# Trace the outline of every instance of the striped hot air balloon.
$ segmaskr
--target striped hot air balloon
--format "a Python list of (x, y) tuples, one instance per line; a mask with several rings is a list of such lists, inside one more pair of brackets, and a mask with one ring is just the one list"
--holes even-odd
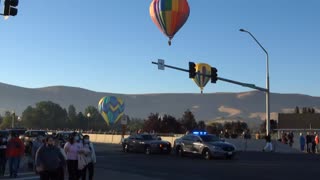
[[(203, 90), (207, 83), (209, 82), (210, 78), (211, 77), (207, 77), (202, 75), (197, 74), (193, 80), (197, 85), (200, 89), (202, 94), (203, 92)], [(211, 73), (211, 66), (207, 64), (203, 63), (197, 63), (196, 66), (196, 72), (200, 72), (202, 74), (210, 75)]]
[(125, 106), (123, 100), (120, 98), (112, 96), (108, 96), (110, 97), (104, 97), (100, 100), (98, 105), (98, 109), (105, 121), (106, 121), (107, 125), (111, 125), (116, 123), (116, 122), (120, 120), (124, 113)]
[(160, 30), (161, 31), (169, 38), (169, 45), (171, 45), (171, 41), (174, 36), (185, 23), (186, 22), (188, 18), (190, 13), (190, 9), (187, 0), (153, 0), (150, 6), (150, 15), (153, 21)]

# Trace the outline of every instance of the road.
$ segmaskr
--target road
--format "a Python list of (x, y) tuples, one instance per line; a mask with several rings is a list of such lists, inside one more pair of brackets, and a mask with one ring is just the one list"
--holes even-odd
[(305, 154), (284, 154), (274, 153), (252, 152), (240, 152), (235, 160), (228, 160), (220, 159), (207, 161), (197, 157), (186, 157), (180, 158), (173, 155), (154, 155), (148, 156), (143, 154), (131, 153), (122, 153), (120, 145), (97, 145), (98, 153), (98, 162), (96, 166), (96, 179), (133, 179), (146, 180), (175, 179), (192, 180), (221, 179), (225, 180), (244, 179), (274, 180), (293, 179), (303, 179), (314, 178), (318, 176), (320, 171), (320, 156)]
[[(97, 163), (95, 167), (95, 180), (115, 179), (118, 180), (136, 179), (143, 180), (169, 180), (173, 179), (194, 180), (221, 179), (226, 180), (243, 179), (276, 180), (291, 179), (289, 180), (300, 179), (313, 179), (319, 175), (320, 169), (320, 156), (307, 154), (286, 154), (274, 153), (252, 152), (240, 152), (235, 160), (216, 159), (208, 161), (202, 159), (198, 157), (194, 157), (190, 156), (181, 158), (174, 155), (152, 155), (148, 156), (144, 154), (134, 153), (122, 153), (120, 145), (102, 144), (96, 144), (97, 158)], [(25, 179), (36, 180), (40, 178), (32, 172), (24, 171), (18, 179)]]

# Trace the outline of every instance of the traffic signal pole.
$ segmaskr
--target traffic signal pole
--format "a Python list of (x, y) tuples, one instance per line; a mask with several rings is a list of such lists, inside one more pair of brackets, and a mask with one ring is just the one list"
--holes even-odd
[[(268, 92), (268, 90), (264, 88), (260, 87), (257, 86), (253, 84), (245, 83), (224, 78), (220, 77), (217, 77), (218, 80), (226, 82), (233, 84), (239, 85), (241, 86), (250, 88), (265, 92)], [(185, 72), (188, 72), (189, 74), (189, 70), (187, 69), (185, 69), (169, 65), (164, 64), (160, 64), (157, 62), (153, 62), (151, 63), (159, 66), (160, 65), (164, 67), (177, 70)], [(211, 75), (205, 74), (198, 72), (195, 73), (198, 75), (199, 75), (211, 78)]]

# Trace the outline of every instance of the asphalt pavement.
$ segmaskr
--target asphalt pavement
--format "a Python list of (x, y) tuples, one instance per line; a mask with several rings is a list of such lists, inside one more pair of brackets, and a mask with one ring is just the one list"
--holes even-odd
[(198, 157), (189, 156), (181, 158), (174, 155), (148, 155), (136, 153), (122, 153), (120, 145), (102, 144), (96, 144), (97, 155), (96, 174), (95, 179), (99, 180), (110, 179), (128, 179), (151, 180), (172, 180), (170, 179), (196, 180), (219, 179), (223, 180), (246, 179), (272, 180), (281, 179), (299, 179), (318, 178), (320, 170), (320, 156), (307, 154), (288, 154), (260, 152), (239, 152), (237, 156), (234, 160), (216, 159), (208, 161)]
[[(288, 179), (292, 180), (315, 179), (319, 176), (320, 168), (320, 156), (308, 154), (293, 154), (258, 152), (239, 152), (234, 160), (215, 159), (207, 161), (199, 157), (188, 156), (186, 157), (177, 157), (173, 154), (169, 155), (146, 155), (142, 153), (126, 153), (122, 152), (121, 146), (113, 144), (95, 144), (97, 155), (97, 163), (95, 167), (95, 180), (145, 180), (169, 180), (173, 179), (192, 180), (204, 180), (211, 179), (232, 180), (239, 179), (278, 180)], [(31, 172), (23, 169), (16, 180), (36, 180), (40, 177)]]

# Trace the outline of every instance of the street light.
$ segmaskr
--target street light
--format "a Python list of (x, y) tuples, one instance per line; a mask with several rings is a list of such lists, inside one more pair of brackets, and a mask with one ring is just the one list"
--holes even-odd
[(266, 50), (253, 35), (248, 31), (244, 29), (240, 29), (239, 31), (247, 33), (251, 36), (264, 52), (265, 52), (266, 56), (266, 91), (267, 89), (266, 94), (266, 134), (269, 135), (270, 131), (270, 92), (269, 75), (269, 56), (267, 51)]

